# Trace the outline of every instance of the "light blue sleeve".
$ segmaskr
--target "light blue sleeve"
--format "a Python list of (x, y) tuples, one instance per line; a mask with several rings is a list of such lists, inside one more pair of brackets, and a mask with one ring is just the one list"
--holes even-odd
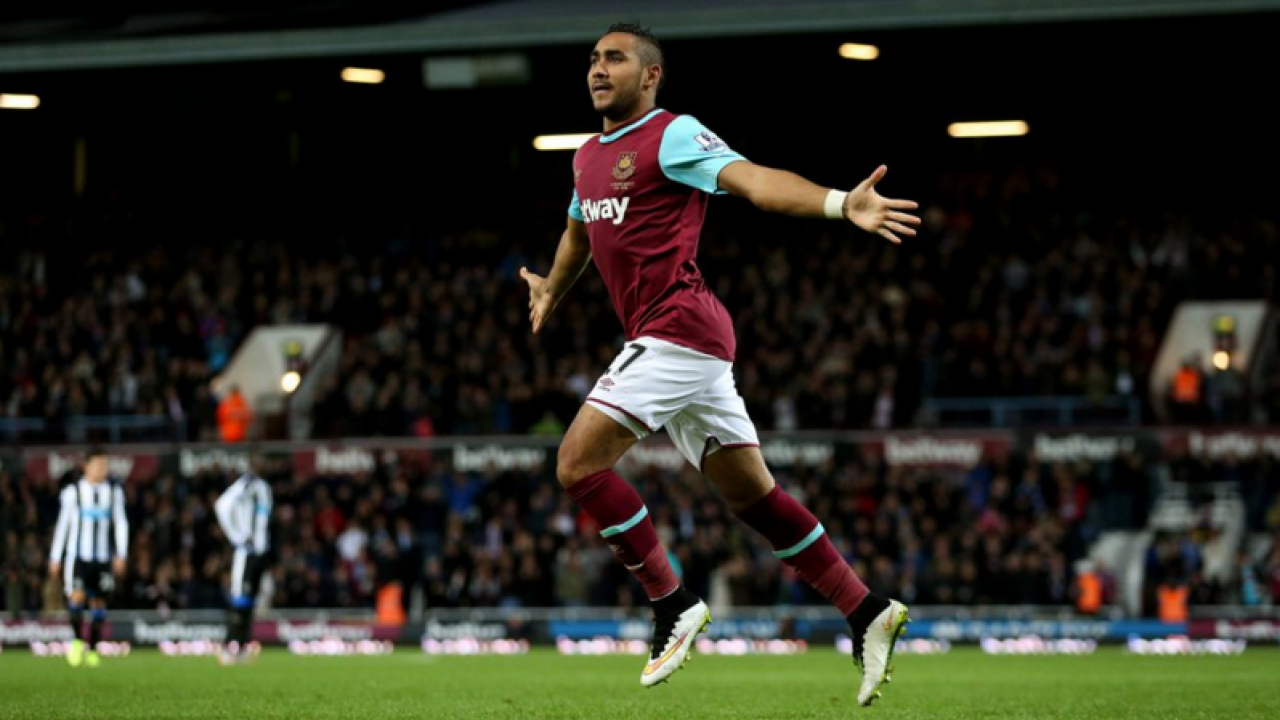
[(681, 115), (671, 122), (665, 130), (659, 152), (659, 161), (664, 174), (672, 180), (712, 194), (726, 194), (718, 185), (718, 175), (724, 167), (733, 162), (746, 160), (742, 155), (730, 149), (726, 143), (691, 116)]
[(579, 222), (584, 222), (585, 218), (581, 210), (580, 202), (575, 187), (571, 202), (568, 209), (568, 213), (569, 217)]

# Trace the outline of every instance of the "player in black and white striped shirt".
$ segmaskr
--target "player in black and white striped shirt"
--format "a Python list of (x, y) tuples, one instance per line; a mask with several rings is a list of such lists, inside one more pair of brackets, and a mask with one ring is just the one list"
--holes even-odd
[(270, 548), (270, 519), (273, 503), (271, 487), (254, 471), (250, 471), (239, 478), (224, 491), (215, 504), (216, 515), (224, 534), (234, 548), (230, 584), (230, 604), (227, 617), (227, 644), (221, 660), (226, 664), (245, 658), (252, 632), (253, 608), (267, 564), (267, 555)]
[[(123, 488), (119, 483), (108, 479), (108, 458), (102, 450), (94, 449), (87, 455), (82, 479), (62, 489), (60, 496), (61, 506), (50, 555), (50, 573), (55, 577), (61, 575), (64, 581), (74, 638), (66, 658), (72, 666), (79, 666), (82, 662), (93, 668), (101, 662), (97, 650), (106, 616), (108, 598), (114, 590), (116, 579), (124, 574), (129, 540), (129, 525), (126, 513)], [(87, 652), (83, 629), (84, 611), (87, 603), (90, 612)]]

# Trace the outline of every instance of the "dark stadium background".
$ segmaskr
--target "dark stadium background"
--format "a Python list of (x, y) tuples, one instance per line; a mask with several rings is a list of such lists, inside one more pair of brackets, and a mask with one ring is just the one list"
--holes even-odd
[[(1011, 163), (1051, 162), (1089, 177), (1097, 192), (1134, 207), (1189, 198), (1211, 210), (1225, 204), (1252, 206), (1275, 194), (1276, 111), (1267, 98), (1266, 78), (1277, 57), (1267, 41), (1277, 30), (1276, 16), (1230, 14), (1157, 19), (1060, 22), (667, 40), (669, 79), (661, 104), (696, 115), (755, 160), (787, 166), (831, 184), (854, 181), (881, 161), (892, 167), (888, 188), (902, 196), (919, 196), (922, 179), (942, 168), (1006, 167)], [(117, 189), (155, 208), (215, 209), (220, 219), (257, 210), (271, 216), (280, 198), (296, 191), (321, 208), (332, 197), (387, 217), (426, 211), (436, 203), (461, 210), (454, 217), (475, 217), (497, 200), (527, 209), (536, 188), (567, 187), (566, 153), (536, 153), (528, 143), (534, 133), (592, 131), (597, 125), (583, 92), (586, 50), (581, 42), (530, 48), (531, 78), (526, 87), (426, 91), (422, 76), (423, 53), (5, 74), (6, 92), (38, 92), (44, 103), (38, 112), (0, 115), (5, 166), (2, 190), (11, 203), (67, 201), (73, 137), (85, 136), (90, 146), (88, 198), (104, 198)], [(1035, 129), (1026, 138), (963, 142), (945, 136), (947, 122), (1022, 117)], [(347, 65), (383, 68), (388, 80), (377, 87), (344, 84), (337, 73)], [(847, 62), (834, 53), (839, 43), (854, 40), (878, 45), (883, 55), (875, 62)], [(290, 137), (297, 134), (297, 167), (289, 167)]]
[[(534, 134), (598, 131), (583, 85), (590, 39), (505, 48), (527, 53), (531, 72), (526, 86), (428, 91), (422, 77), (423, 52), (340, 54), (312, 58), (0, 72), (0, 92), (39, 94), (42, 104), (35, 112), (0, 112), (0, 256), (39, 249), (50, 259), (49, 282), (55, 293), (74, 293), (97, 272), (85, 259), (161, 246), (179, 254), (192, 245), (233, 252), (259, 241), (283, 242), (309, 257), (381, 251), (396, 237), (413, 249), (450, 236), (456, 262), (520, 251), (547, 267), (571, 191), (568, 153), (533, 151)], [(664, 41), (670, 78), (659, 105), (696, 116), (751, 160), (796, 171), (829, 186), (850, 186), (882, 162), (891, 168), (882, 192), (944, 207), (968, 196), (977, 179), (1048, 167), (1063, 181), (1062, 195), (1090, 211), (1155, 218), (1185, 213), (1212, 229), (1245, 217), (1280, 218), (1280, 113), (1273, 99), (1280, 15), (1274, 3), (1237, 3), (1258, 13), (1215, 10), (1211, 3), (1175, 5), (1167, 18), (1139, 1), (1132, 14), (1085, 2), (1055, 11), (1047, 1), (1038, 20), (930, 21), (926, 8), (913, 26), (672, 38)], [(225, 4), (215, 13), (200, 3), (113, 3), (109, 13), (92, 4), (11, 2), (0, 8), (0, 51), (21, 45), (374, 24), (404, 19), (406, 11), (353, 3)], [(1112, 490), (1082, 469), (1103, 512), (1092, 527), (1048, 541), (1040, 562), (1056, 563), (1057, 593), (1011, 609), (992, 599), (950, 603), (932, 618), (943, 624), (963, 615), (997, 622), (1049, 618), (1060, 635), (1163, 636), (1149, 600), (1137, 614), (1112, 603), (1101, 615), (1122, 624), (1104, 628), (1076, 623), (1070, 566), (1100, 529), (1143, 530), (1146, 506), (1167, 476), (1187, 477), (1160, 448), (1159, 421), (1143, 416), (1149, 480)], [(284, 444), (269, 445), (275, 482), (295, 512), (321, 514), (335, 500), (372, 522), (379, 508), (358, 509), (364, 497), (398, 497), (401, 474), (413, 488), (480, 482), (464, 531), (475, 548), (496, 518), (505, 544), (542, 539), (515, 519), (550, 481), (547, 471), (452, 476), (440, 469), (321, 472), (313, 488)], [(415, 643), (426, 634), (495, 633), (550, 640), (549, 615), (523, 615), (484, 601), (480, 615), (460, 616), (457, 607), (418, 606), (406, 628), (369, 631)], [(9, 437), (2, 477), (10, 484), (0, 526), (43, 551), (48, 526), (17, 515), (27, 499), (47, 510), (48, 481), (29, 478), (31, 457), (57, 454), (36, 440)], [(739, 200), (713, 201), (707, 235), (773, 239), (792, 248), (830, 227), (817, 222), (765, 217)], [(335, 589), (331, 566), (320, 581), (298, 572), (279, 616), (306, 628), (318, 603), (336, 605), (354, 628), (372, 625), (373, 586), (354, 593)], [(1206, 591), (1192, 618), (1262, 623), (1263, 631), (1280, 635), (1280, 551), (1272, 540), (1257, 562), (1269, 604), (1245, 608), (1228, 590)], [(1261, 452), (1245, 469), (1214, 467), (1212, 480), (1249, 482), (1251, 532), (1274, 537), (1275, 453)], [(865, 499), (883, 492), (885, 480), (832, 479), (830, 468), (785, 470), (787, 481), (819, 493), (839, 488), (823, 507), (828, 513), (861, 512)], [(774, 634), (825, 638), (836, 631), (812, 596), (768, 586), (752, 595), (777, 597)], [(205, 582), (185, 596), (188, 628), (217, 625), (223, 550), (210, 530), (196, 553)], [(188, 473), (182, 448), (163, 439), (154, 454), (162, 473), (200, 497), (233, 477), (232, 465)], [(945, 133), (948, 122), (1007, 118), (1028, 120), (1028, 137), (958, 141)], [(590, 603), (613, 631), (643, 614), (596, 589)], [(55, 621), (60, 610), (29, 602), (10, 603), (7, 623)], [(430, 561), (430, 543), (402, 556), (373, 560), (375, 583), (403, 573), (403, 556)], [(42, 571), (41, 558), (0, 546), (0, 557), (18, 578)], [(387, 82), (372, 87), (342, 83), (338, 71), (347, 66), (383, 68)], [(839, 42), (877, 44), (882, 58), (863, 64), (836, 57)], [(1156, 562), (1215, 531), (1196, 525), (1167, 539)], [(847, 518), (848, 549), (885, 539), (878, 528)], [(420, 517), (443, 549), (453, 529), (435, 504)], [(72, 233), (95, 218), (126, 218), (127, 234)], [(444, 450), (449, 439), (384, 441), (394, 451)], [(678, 472), (634, 477), (644, 489), (664, 496)], [(335, 537), (316, 535), (294, 549), (333, 558)], [(940, 631), (969, 641), (995, 627), (1017, 632), (1015, 626), (950, 626)], [(77, 141), (86, 157), (83, 196), (71, 192)], [(948, 473), (902, 481), (965, 487), (966, 476)], [(687, 559), (730, 564), (720, 550), (703, 552), (690, 540)], [(1276, 409), (1249, 431), (1275, 440)], [(152, 623), (144, 593), (122, 604)], [(671, 504), (714, 502), (709, 495), (670, 493)], [(704, 243), (710, 265), (723, 270), (732, 259)], [(946, 496), (918, 490), (925, 508), (946, 507)], [(499, 247), (467, 244), (486, 230), (496, 231)], [(876, 581), (891, 579), (894, 571), (867, 559)], [(612, 568), (599, 571), (604, 583), (627, 584)], [(549, 573), (554, 551), (531, 551)], [(1066, 497), (1052, 468), (1042, 483)], [(857, 467), (856, 440), (838, 450)], [(937, 241), (926, 233), (896, 252)], [(486, 3), (433, 3), (433, 11)], [(868, 477), (885, 469), (870, 459), (862, 467)], [(1025, 441), (1027, 428), (996, 428)], [(751, 632), (746, 622), (716, 632)], [(168, 16), (173, 24), (142, 22), (152, 16)], [(764, 574), (782, 586), (775, 563)], [(618, 19), (645, 19), (645, 12), (625, 12)], [(1017, 227), (997, 241), (1017, 243)], [(715, 523), (726, 517), (698, 506)], [(477, 616), (477, 626), (449, 624)]]

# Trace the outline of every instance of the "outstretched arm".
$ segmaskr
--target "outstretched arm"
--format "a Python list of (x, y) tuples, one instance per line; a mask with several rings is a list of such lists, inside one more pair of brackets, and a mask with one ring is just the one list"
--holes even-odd
[(742, 160), (725, 165), (718, 175), (719, 188), (746, 199), (762, 210), (801, 217), (826, 217), (836, 219), (843, 217), (865, 231), (878, 234), (895, 243), (901, 242), (899, 235), (914, 236), (916, 232), (913, 226), (920, 224), (920, 218), (905, 211), (916, 209), (919, 205), (915, 201), (883, 198), (874, 187), (886, 174), (888, 167), (881, 165), (849, 193), (820, 186), (792, 172), (772, 168)]
[(530, 291), (529, 307), (533, 333), (538, 333), (551, 313), (585, 269), (591, 258), (589, 242), (583, 222), (570, 217), (560, 241), (550, 273), (545, 277), (534, 274), (524, 267), (520, 268), (520, 276), (528, 283)]

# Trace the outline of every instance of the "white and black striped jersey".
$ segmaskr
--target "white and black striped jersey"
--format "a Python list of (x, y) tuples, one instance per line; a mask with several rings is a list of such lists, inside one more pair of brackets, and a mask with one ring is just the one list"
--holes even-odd
[(229, 486), (216, 501), (215, 510), (220, 525), (225, 535), (233, 545), (259, 555), (265, 554), (269, 548), (269, 525), (273, 502), (272, 492), (268, 483), (257, 475), (245, 474)]
[(83, 478), (77, 482), (64, 488), (59, 496), (61, 505), (50, 555), (50, 562), (109, 562), (114, 558), (127, 559), (129, 528), (122, 485), (114, 481), (93, 483)]

